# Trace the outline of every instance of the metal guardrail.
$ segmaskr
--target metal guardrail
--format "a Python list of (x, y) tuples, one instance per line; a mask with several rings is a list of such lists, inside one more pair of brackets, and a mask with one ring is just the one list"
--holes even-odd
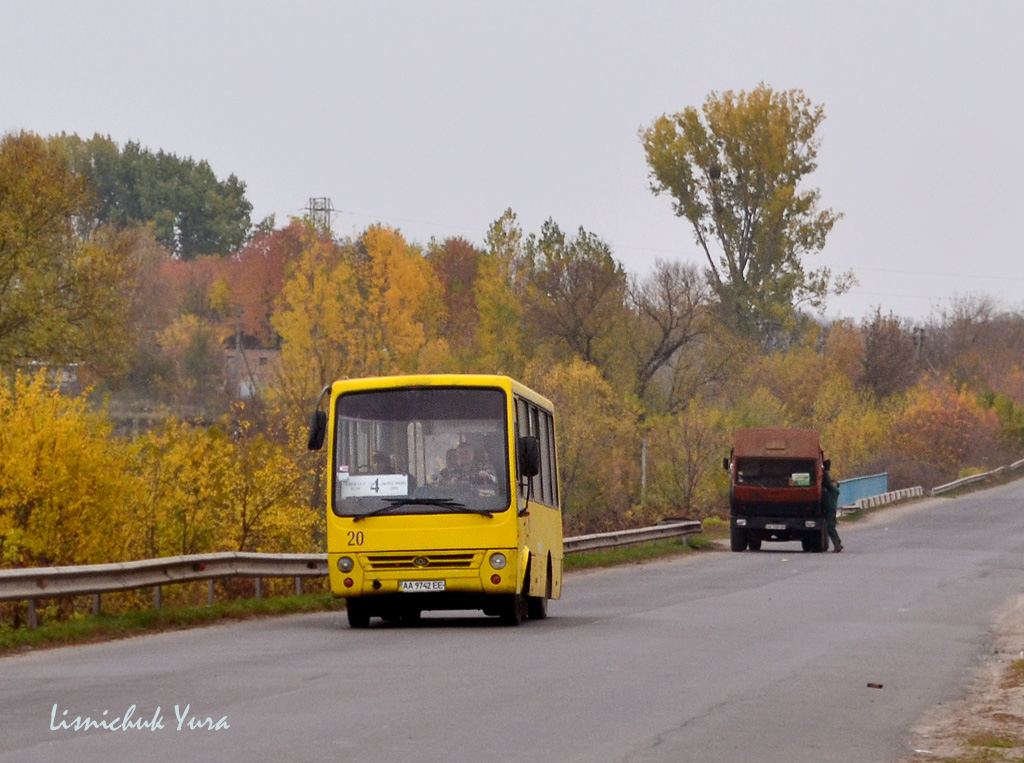
[[(104, 564), (0, 570), (0, 601), (29, 601), (29, 624), (33, 629), (37, 624), (36, 600), (66, 596), (93, 596), (93, 612), (99, 614), (101, 594), (153, 587), (154, 605), (158, 609), (162, 603), (161, 586), (165, 585), (205, 580), (209, 581), (208, 602), (213, 604), (213, 583), (217, 578), (250, 577), (256, 579), (256, 597), (261, 595), (261, 577), (294, 577), (296, 593), (301, 593), (301, 580), (308, 577), (322, 577), (328, 575), (327, 554), (273, 554), (234, 552), (223, 552)], [(630, 530), (565, 538), (563, 544), (566, 553), (623, 546), (654, 540), (691, 535), (700, 532), (701, 523), (697, 521), (681, 521)]]
[(564, 538), (563, 545), (565, 553), (571, 553), (625, 546), (637, 543), (684, 536), (699, 533), (701, 529), (701, 522), (697, 521), (664, 522), (654, 526), (609, 533), (594, 534)]
[(861, 510), (889, 504), (898, 501), (916, 497), (920, 497), (924, 495), (924, 490), (922, 486), (913, 487), (866, 497), (858, 499), (852, 504), (855, 510)]
[(1007, 471), (1015, 470), (1024, 467), (1024, 458), (1007, 466), (999, 467), (993, 470), (970, 476), (948, 483), (931, 488), (930, 493), (933, 496), (978, 482), (984, 481), (992, 477), (1002, 474)]

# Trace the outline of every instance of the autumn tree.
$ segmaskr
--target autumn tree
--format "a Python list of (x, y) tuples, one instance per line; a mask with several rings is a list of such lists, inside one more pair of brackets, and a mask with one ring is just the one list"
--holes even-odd
[(440, 282), (419, 248), (408, 244), (398, 230), (375, 224), (366, 230), (360, 239), (365, 255), (357, 261), (356, 274), (363, 309), (356, 312), (356, 340), (359, 347), (361, 374), (382, 374), (417, 371), (420, 350), (436, 335), (444, 316), (443, 302), (440, 297)]
[(109, 228), (99, 229), (87, 237), (80, 236), (75, 222), (88, 213), (92, 197), (87, 183), (71, 171), (61, 155), (37, 135), (22, 132), (0, 138), (0, 367), (25, 359), (50, 363), (87, 362), (110, 370), (123, 366), (125, 346), (108, 338), (125, 334), (134, 275), (129, 241)]
[(915, 342), (913, 334), (895, 314), (883, 315), (877, 307), (870, 319), (861, 326), (864, 350), (862, 372), (859, 381), (862, 387), (869, 389), (880, 399), (908, 389), (917, 381), (919, 373), (919, 346)]
[(595, 367), (577, 358), (569, 362), (528, 369), (526, 381), (551, 399), (557, 412), (559, 444), (559, 473), (567, 533), (619, 529), (635, 523), (633, 509), (639, 497), (640, 448), (636, 425), (637, 415), (633, 407), (616, 393)]
[(298, 411), (315, 399), (321, 388), (339, 378), (419, 371), (422, 351), (435, 337), (444, 314), (436, 275), (417, 247), (409, 246), (399, 232), (382, 226), (372, 226), (356, 241), (340, 245), (308, 226), (302, 252), (291, 265), (272, 322), (282, 339), (282, 371), (279, 395)]
[(230, 288), (230, 299), (232, 311), (241, 323), (240, 328), (244, 334), (254, 337), (262, 346), (269, 347), (277, 344), (277, 334), (271, 323), (275, 303), (282, 290), (288, 265), (299, 257), (303, 249), (304, 223), (299, 220), (292, 220), (287, 226), (279, 230), (259, 230), (244, 247), (230, 257), (227, 270), (227, 281)]
[(841, 293), (851, 285), (849, 275), (833, 279), (829, 268), (806, 271), (802, 259), (823, 249), (828, 234), (841, 215), (819, 207), (820, 191), (801, 187), (804, 180), (817, 168), (818, 130), (824, 118), (824, 107), (812, 103), (799, 89), (779, 93), (762, 84), (752, 91), (710, 93), (700, 111), (690, 106), (680, 113), (662, 115), (640, 134), (650, 172), (652, 192), (671, 196), (676, 215), (687, 220), (707, 262), (709, 278), (717, 299), (722, 320), (744, 334), (770, 340), (776, 332), (794, 327), (798, 306), (822, 307), (828, 292)]
[(931, 381), (917, 385), (907, 393), (907, 402), (894, 416), (891, 437), (895, 453), (890, 471), (891, 478), (898, 486), (921, 485), (930, 486), (962, 476), (960, 470), (968, 466), (983, 470), (997, 467), (1002, 457), (999, 422), (995, 411), (985, 409), (969, 391), (946, 382)]
[(229, 471), (231, 442), (220, 432), (190, 425), (177, 419), (168, 419), (161, 427), (148, 433), (141, 439), (137, 462), (133, 465), (142, 482), (147, 501), (139, 508), (139, 517), (146, 531), (136, 552), (142, 558), (203, 553), (220, 550), (218, 541), (223, 532), (221, 526), (223, 509), (231, 487), (224, 477)]
[(708, 332), (707, 318), (708, 292), (706, 282), (696, 268), (676, 262), (658, 260), (651, 274), (643, 278), (630, 278), (627, 296), (631, 314), (628, 324), (628, 337), (624, 338), (623, 347), (630, 358), (634, 381), (632, 390), (638, 400), (644, 401), (657, 374), (670, 367), (682, 349)]
[(355, 332), (356, 315), (363, 307), (351, 257), (344, 254), (341, 247), (307, 223), (303, 229), (301, 252), (288, 267), (284, 284), (270, 322), (282, 339), (282, 369), (275, 391), (276, 397), (294, 417), (306, 409), (324, 387), (337, 379), (359, 374), (358, 339)]
[(183, 314), (157, 336), (157, 341), (172, 373), (168, 379), (170, 395), (178, 401), (206, 409), (212, 407), (223, 409), (227, 403), (225, 390), (219, 383), (224, 377), (224, 355), (218, 332), (209, 322), (194, 314)]
[(433, 243), (428, 249), (426, 257), (437, 278), (444, 310), (444, 317), (439, 329), (454, 354), (463, 356), (474, 351), (479, 315), (477, 309), (475, 287), (480, 269), (479, 265), (482, 254), (471, 243), (461, 238), (449, 238), (440, 243)]
[(567, 237), (554, 221), (549, 219), (542, 225), (540, 235), (529, 235), (524, 243), (523, 276), (526, 288), (524, 299), (529, 326), (536, 335), (560, 342), (567, 351), (588, 363), (603, 366), (611, 356), (607, 342), (625, 315), (624, 303), (627, 279), (622, 267), (614, 258), (608, 245), (594, 234), (580, 228), (575, 237)]
[(978, 389), (996, 390), (1004, 377), (1017, 365), (1024, 350), (1024, 315), (1001, 311), (994, 300), (983, 296), (973, 295), (957, 297), (938, 310), (934, 318), (918, 329), (921, 356), (927, 362), (942, 368), (955, 380), (963, 384), (969, 384)]
[(524, 326), (522, 291), (522, 267), (524, 235), (515, 215), (511, 208), (489, 226), (484, 251), (478, 263), (477, 276), (473, 290), (478, 319), (476, 330), (476, 351), (466, 370), (491, 373), (505, 373), (519, 378), (530, 354), (531, 343)]
[(158, 336), (179, 316), (178, 305), (164, 278), (165, 266), (171, 262), (171, 253), (158, 243), (149, 228), (138, 228), (123, 234), (131, 239), (131, 252), (136, 274), (130, 299), (128, 329), (125, 339), (130, 351), (125, 385), (139, 392), (151, 394), (159, 380), (170, 379), (170, 363), (159, 347)]
[(701, 519), (728, 508), (724, 498), (727, 480), (718, 454), (728, 454), (730, 432), (726, 429), (724, 412), (700, 398), (694, 398), (685, 409), (676, 414), (656, 418), (652, 423), (648, 440), (649, 485), (646, 501), (656, 516), (682, 516), (694, 519)]
[(65, 396), (52, 384), (45, 370), (33, 375), (17, 374), (0, 382), (0, 567), (89, 564), (123, 560), (131, 547), (133, 497), (140, 495), (139, 483), (125, 466), (133, 457), (134, 445), (110, 437), (112, 426), (104, 414), (90, 409), (85, 398)]
[(234, 423), (233, 446), (230, 453), (229, 472), (223, 476), (232, 485), (227, 494), (222, 521), (223, 535), (221, 545), (238, 551), (306, 553), (313, 548), (314, 530), (324, 521), (321, 507), (310, 507), (307, 501), (307, 490), (313, 476), (302, 460), (307, 454), (289, 449), (285, 437), (272, 437), (260, 431), (254, 422), (244, 417), (237, 417)]

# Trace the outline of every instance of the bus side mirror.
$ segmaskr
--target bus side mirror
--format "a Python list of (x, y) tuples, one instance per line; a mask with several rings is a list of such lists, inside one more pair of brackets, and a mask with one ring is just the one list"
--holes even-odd
[(831, 467), (831, 460), (826, 458), (823, 462), (823, 468), (825, 471), (829, 471)]
[(723, 467), (727, 472), (730, 468), (729, 457), (723, 457), (723, 462), (722, 460)]
[(312, 451), (317, 451), (321, 449), (324, 442), (327, 426), (327, 413), (318, 408), (313, 414), (310, 424), (307, 445), (308, 449)]
[(540, 462), (539, 443), (537, 438), (533, 436), (521, 436), (518, 441), (518, 451), (517, 455), (519, 467), (520, 475), (527, 478), (531, 478), (537, 475), (540, 470)]

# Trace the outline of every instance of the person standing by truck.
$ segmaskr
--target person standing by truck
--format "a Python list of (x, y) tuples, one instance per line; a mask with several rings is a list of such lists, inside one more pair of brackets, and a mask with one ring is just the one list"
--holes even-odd
[(828, 467), (823, 472), (822, 489), (822, 501), (825, 514), (827, 532), (833, 546), (833, 552), (838, 553), (844, 549), (836, 526), (838, 501), (840, 490), (832, 479)]

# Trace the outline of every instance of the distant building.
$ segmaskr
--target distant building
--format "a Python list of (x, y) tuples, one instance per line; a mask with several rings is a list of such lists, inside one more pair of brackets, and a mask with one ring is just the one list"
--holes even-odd
[(47, 379), (52, 387), (67, 395), (78, 395), (82, 393), (86, 385), (82, 373), (85, 369), (80, 363), (59, 363), (49, 364), (38, 361), (30, 361), (18, 367), (23, 373), (36, 374), (40, 371), (45, 370)]
[(241, 334), (240, 351), (236, 347), (236, 336), (232, 335), (224, 341), (225, 355), (225, 388), (232, 399), (245, 400), (261, 396), (276, 377), (281, 365), (281, 352), (279, 348), (261, 346), (257, 339), (251, 335)]

